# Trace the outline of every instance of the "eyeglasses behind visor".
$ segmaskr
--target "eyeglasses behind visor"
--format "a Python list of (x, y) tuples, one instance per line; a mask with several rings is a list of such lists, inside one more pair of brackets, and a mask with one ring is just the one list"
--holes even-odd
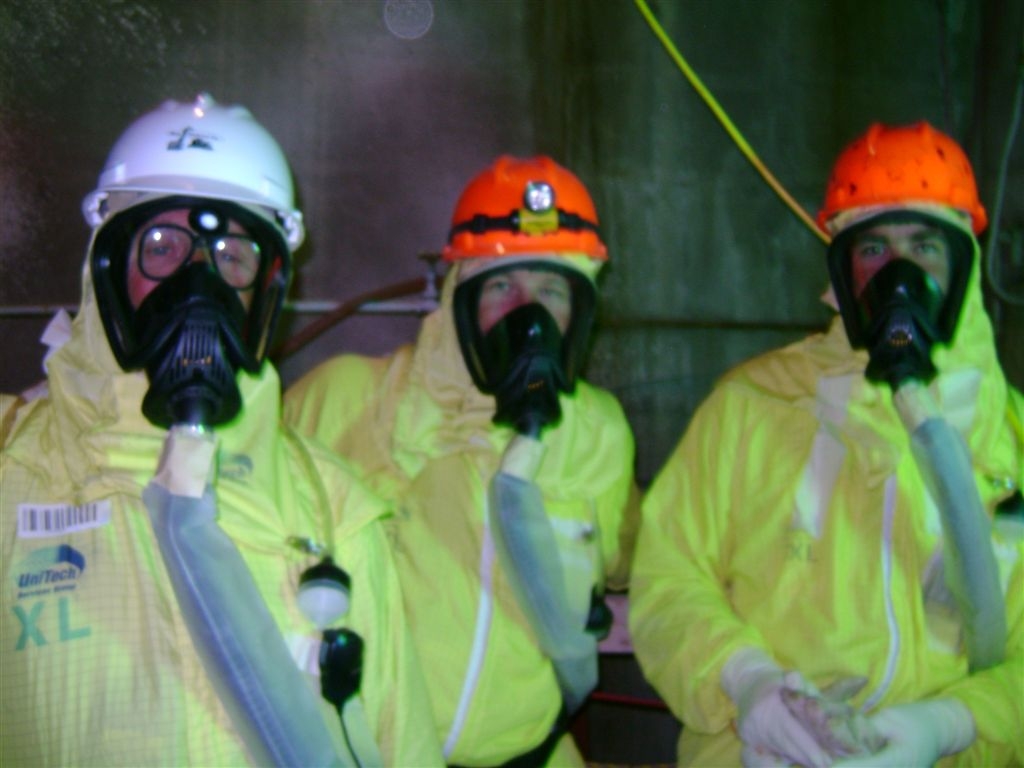
[(158, 224), (147, 229), (141, 237), (138, 248), (138, 264), (143, 275), (152, 280), (161, 280), (173, 274), (183, 265), (191, 260), (199, 249), (205, 250), (217, 271), (227, 284), (238, 290), (244, 290), (252, 287), (258, 276), (261, 259), (261, 248), (253, 238), (243, 234), (198, 234), (179, 226), (171, 224)]

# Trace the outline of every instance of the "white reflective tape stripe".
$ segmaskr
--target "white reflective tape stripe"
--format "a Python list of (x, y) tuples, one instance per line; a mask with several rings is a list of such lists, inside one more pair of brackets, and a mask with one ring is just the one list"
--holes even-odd
[(841, 467), (845, 459), (846, 449), (836, 435), (836, 428), (845, 422), (853, 380), (851, 376), (821, 378), (817, 385), (815, 409), (819, 425), (813, 440), (811, 451), (798, 484), (794, 502), (793, 525), (795, 529), (804, 531), (816, 538), (820, 538), (824, 529), (825, 518)]
[(845, 457), (845, 446), (824, 428), (819, 428), (814, 439), (810, 456), (805, 466), (796, 492), (793, 522), (794, 528), (805, 531), (815, 538), (820, 538), (824, 527), (825, 518), (839, 472)]
[(833, 377), (823, 377), (818, 381), (816, 396), (816, 414), (820, 422), (831, 424), (839, 426), (845, 423), (847, 414), (849, 401), (855, 380), (861, 377), (852, 374)]
[(979, 393), (983, 376), (982, 371), (971, 368), (948, 372), (945, 372), (932, 383), (931, 388), (934, 394), (936, 390), (943, 417), (967, 439), (975, 420)]
[(17, 505), (17, 538), (43, 538), (100, 527), (110, 522), (112, 505), (108, 499), (95, 502), (80, 504), (40, 504), (26, 503)]
[(481, 590), (477, 613), (473, 644), (459, 700), (450, 730), (444, 744), (443, 751), (446, 760), (450, 757), (460, 737), (466, 721), (471, 703), (477, 687), (482, 669), (493, 612), (493, 585), (495, 554), (495, 547), (490, 528), (488, 504), (485, 500), (483, 543), (480, 557), (479, 570)]
[(923, 501), (924, 511), (923, 520), (926, 532), (932, 536), (937, 537), (941, 540), (943, 533), (941, 515), (939, 509), (926, 485), (923, 489)]
[(896, 664), (900, 653), (901, 637), (895, 615), (893, 600), (892, 566), (893, 548), (893, 531), (897, 490), (897, 478), (891, 475), (886, 482), (884, 492), (883, 534), (881, 544), (881, 559), (886, 615), (889, 632), (889, 647), (884, 675), (875, 690), (867, 697), (862, 706), (862, 710), (866, 712), (874, 708), (890, 687), (895, 673)]

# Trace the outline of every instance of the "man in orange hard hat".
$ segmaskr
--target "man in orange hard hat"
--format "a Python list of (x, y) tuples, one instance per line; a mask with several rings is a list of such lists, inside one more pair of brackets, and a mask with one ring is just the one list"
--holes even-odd
[(294, 385), (286, 395), (286, 419), (360, 465), (372, 486), (399, 506), (394, 537), (409, 617), (430, 690), (437, 729), (449, 765), (497, 766), (583, 765), (565, 725), (596, 683), (596, 640), (607, 627), (601, 596), (607, 587), (625, 587), (637, 506), (633, 476), (634, 444), (625, 416), (614, 397), (579, 378), (596, 304), (596, 276), (608, 257), (591, 197), (578, 177), (546, 156), (525, 159), (502, 156), (470, 181), (457, 203), (444, 259), (450, 264), (438, 310), (425, 318), (417, 343), (381, 361), (345, 355), (325, 363)]
[(987, 225), (970, 164), (955, 141), (925, 123), (898, 127), (876, 124), (843, 151), (834, 167), (818, 222), (832, 237), (826, 258), (839, 314), (828, 331), (747, 362), (728, 374), (699, 408), (680, 443), (646, 497), (631, 591), (631, 629), (642, 669), (684, 724), (678, 760), (686, 765), (929, 766), (950, 755), (947, 765), (1018, 765), (1024, 758), (1020, 726), (1024, 719), (1024, 556), (1019, 523), (1024, 479), (1023, 397), (1008, 384), (997, 360), (992, 328), (982, 306), (977, 235)]

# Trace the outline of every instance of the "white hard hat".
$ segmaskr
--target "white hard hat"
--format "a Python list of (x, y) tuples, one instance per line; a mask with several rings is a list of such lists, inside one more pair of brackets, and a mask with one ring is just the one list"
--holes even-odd
[(294, 206), (294, 191), (288, 164), (278, 143), (253, 117), (244, 106), (221, 106), (207, 93), (200, 93), (191, 104), (169, 100), (131, 124), (113, 146), (99, 179), (97, 188), (83, 199), (82, 209), (89, 226), (99, 227), (114, 213), (158, 197), (177, 195), (222, 199), (244, 205), (268, 220), (282, 232), (290, 250), (296, 250), (305, 238), (302, 214)]

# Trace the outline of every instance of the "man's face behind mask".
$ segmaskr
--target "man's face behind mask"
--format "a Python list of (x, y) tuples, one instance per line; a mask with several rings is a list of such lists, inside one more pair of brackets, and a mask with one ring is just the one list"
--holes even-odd
[[(219, 218), (210, 211), (175, 209), (158, 213), (141, 226), (132, 242), (126, 279), (129, 299), (134, 309), (164, 280), (187, 263), (203, 262), (212, 264), (223, 280), (236, 290), (244, 308), (249, 311), (253, 295), (252, 285), (259, 270), (260, 252), (243, 227), (233, 219)], [(196, 231), (192, 224), (203, 222), (214, 231)]]
[(870, 380), (888, 382), (894, 389), (909, 378), (928, 382), (936, 373), (930, 357), (935, 341), (944, 341), (940, 323), (944, 301), (949, 291), (951, 270), (951, 254), (945, 234), (940, 228), (918, 221), (878, 223), (855, 233), (849, 247), (849, 272), (856, 303), (856, 316), (864, 333), (870, 361), (865, 373)]
[(531, 303), (541, 303), (555, 321), (560, 332), (564, 335), (571, 319), (572, 301), (572, 290), (568, 278), (563, 274), (544, 269), (511, 269), (485, 278), (480, 291), (477, 310), (477, 319), (480, 332), (485, 335), (503, 318), (516, 308)]
[(943, 295), (948, 293), (951, 269), (949, 247), (942, 229), (919, 222), (880, 224), (861, 231), (856, 234), (850, 247), (851, 274), (855, 296), (859, 298), (872, 276), (894, 259), (905, 259), (914, 263), (933, 278)]
[(98, 233), (90, 258), (100, 311), (114, 354), (125, 371), (144, 369), (151, 383), (141, 409), (149, 421), (163, 428), (182, 422), (214, 426), (232, 420), (242, 407), (235, 376), (240, 368), (254, 373), (260, 369), (264, 350), (287, 280), (287, 253), (272, 227), (240, 207), (226, 202), (174, 198), (124, 212)]
[(523, 433), (536, 435), (545, 427), (557, 424), (561, 417), (559, 393), (572, 393), (593, 318), (595, 291), (591, 281), (572, 268), (546, 262), (527, 265), (520, 263), (488, 270), (466, 279), (456, 290), (454, 303), (455, 319), (464, 358), (476, 385), (484, 394), (494, 394), (496, 401), (495, 424), (509, 424)]

